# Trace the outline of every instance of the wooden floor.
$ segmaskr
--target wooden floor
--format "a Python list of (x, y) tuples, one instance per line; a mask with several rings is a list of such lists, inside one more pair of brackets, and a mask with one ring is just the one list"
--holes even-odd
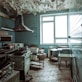
[(50, 61), (47, 57), (44, 62), (44, 67), (39, 69), (40, 68), (36, 68), (32, 67), (31, 68), (29, 72), (29, 75), (30, 73), (33, 77), (32, 82), (73, 82), (71, 76), (70, 68), (65, 66), (66, 65), (61, 66), (61, 69), (58, 68), (58, 62), (54, 62)]

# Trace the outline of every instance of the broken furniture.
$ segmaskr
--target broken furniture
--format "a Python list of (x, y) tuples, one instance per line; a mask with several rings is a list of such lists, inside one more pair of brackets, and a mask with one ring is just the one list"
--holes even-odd
[(44, 67), (44, 60), (45, 56), (44, 49), (43, 49), (36, 47), (32, 47), (30, 48), (31, 50), (31, 54), (32, 52), (31, 57), (31, 67), (34, 67), (39, 68)]
[(2, 67), (0, 69), (0, 82), (20, 82), (19, 75), (20, 77), (19, 72), (20, 71), (15, 71), (13, 68), (13, 63), (9, 63), (7, 64), (6, 64)]
[(26, 80), (26, 76), (28, 73), (30, 66), (30, 50), (29, 50), (17, 49), (19, 50), (15, 50), (12, 54), (9, 54), (9, 59), (10, 57), (11, 62), (15, 62), (14, 67), (15, 70), (20, 71), (20, 80), (24, 80), (25, 81)]
[(63, 48), (52, 48), (48, 50), (49, 56), (50, 61), (51, 60), (58, 61), (58, 55), (62, 49)]

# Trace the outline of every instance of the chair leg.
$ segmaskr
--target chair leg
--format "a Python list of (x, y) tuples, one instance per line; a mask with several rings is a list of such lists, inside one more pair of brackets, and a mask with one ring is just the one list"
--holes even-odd
[(61, 60), (59, 57), (58, 62), (58, 66), (60, 69)]
[(43, 62), (43, 68), (44, 66), (44, 60)]

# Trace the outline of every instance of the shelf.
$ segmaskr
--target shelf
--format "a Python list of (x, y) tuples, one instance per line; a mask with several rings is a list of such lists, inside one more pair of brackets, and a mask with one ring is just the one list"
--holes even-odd
[(1, 36), (0, 39), (1, 42), (12, 41), (12, 36)]

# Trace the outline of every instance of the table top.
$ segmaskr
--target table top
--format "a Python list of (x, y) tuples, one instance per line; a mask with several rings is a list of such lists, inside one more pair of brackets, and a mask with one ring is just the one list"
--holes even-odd
[(49, 50), (54, 51), (59, 51), (66, 50), (70, 50), (70, 48), (53, 48)]
[(61, 48), (53, 48), (49, 50), (53, 51), (61, 51), (63, 49)]
[(58, 57), (71, 57), (69, 58), (73, 57), (72, 54), (59, 54)]

